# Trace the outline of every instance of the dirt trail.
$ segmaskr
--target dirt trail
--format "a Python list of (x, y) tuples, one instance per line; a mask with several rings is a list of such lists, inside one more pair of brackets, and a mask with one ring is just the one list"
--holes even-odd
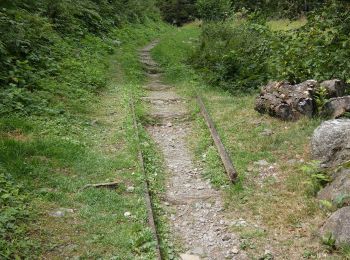
[(150, 103), (150, 116), (156, 120), (157, 124), (148, 127), (147, 130), (163, 153), (169, 177), (166, 188), (166, 200), (164, 204), (167, 209), (168, 217), (172, 232), (176, 240), (182, 244), (184, 251), (181, 255), (182, 260), (199, 259), (246, 259), (245, 255), (239, 251), (239, 242), (237, 237), (228, 231), (229, 223), (225, 219), (221, 193), (212, 188), (209, 182), (202, 178), (201, 170), (195, 163), (192, 157), (186, 140), (192, 129), (191, 123), (188, 119), (187, 101), (181, 97), (169, 86), (162, 83), (161, 78), (161, 72), (156, 63), (150, 56), (150, 51), (157, 43), (152, 43), (141, 51), (140, 58), (149, 77), (149, 82), (145, 87), (148, 91), (143, 100)]

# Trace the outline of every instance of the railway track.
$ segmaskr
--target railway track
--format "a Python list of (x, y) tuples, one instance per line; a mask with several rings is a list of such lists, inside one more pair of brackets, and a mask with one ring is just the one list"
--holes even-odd
[[(163, 153), (168, 171), (172, 173), (167, 185), (166, 204), (177, 212), (170, 216), (173, 235), (186, 243), (185, 247), (189, 249), (184, 254), (180, 254), (180, 258), (184, 260), (191, 259), (199, 259), (204, 256), (204, 259), (222, 259), (230, 252), (223, 253), (226, 248), (237, 242), (234, 235), (228, 234), (221, 213), (222, 208), (221, 193), (211, 188), (210, 184), (202, 179), (200, 171), (195, 168), (186, 144), (185, 139), (191, 129), (191, 124), (188, 120), (190, 116), (186, 108), (186, 101), (175, 93), (172, 88), (161, 81), (162, 72), (156, 62), (151, 58), (150, 51), (156, 46), (157, 42), (153, 42), (140, 51), (140, 60), (150, 82), (143, 87), (148, 91), (148, 96), (144, 97), (142, 101), (150, 103), (150, 115), (154, 120), (155, 124), (151, 126), (145, 126), (150, 135), (155, 141)], [(198, 104), (209, 129), (214, 142), (218, 150), (230, 182), (234, 183), (237, 177), (237, 173), (215, 127), (201, 98), (197, 97)], [(157, 259), (162, 259), (162, 253), (154, 213), (148, 179), (141, 147), (139, 145), (139, 159), (145, 181), (145, 197), (147, 208), (149, 225), (152, 230), (156, 243)], [(211, 205), (209, 201), (215, 204), (209, 209), (199, 210), (203, 217), (193, 216), (192, 207), (199, 204)], [(135, 113), (135, 107), (132, 99), (131, 108), (133, 115), (134, 125), (138, 140), (140, 142), (138, 123)], [(192, 224), (182, 227), (176, 222), (188, 223)], [(207, 230), (203, 229), (203, 220), (208, 223)], [(198, 252), (194, 249), (202, 247), (204, 252)], [(182, 213), (187, 211), (188, 217)], [(221, 223), (216, 226), (216, 222)]]

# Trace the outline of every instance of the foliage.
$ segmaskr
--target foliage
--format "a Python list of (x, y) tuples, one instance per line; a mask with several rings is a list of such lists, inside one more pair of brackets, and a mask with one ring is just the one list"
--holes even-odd
[[(298, 83), (310, 79), (321, 81), (336, 78), (348, 81), (350, 77), (350, 25), (350, 9), (344, 4), (337, 2), (325, 5), (321, 8), (309, 14), (307, 24), (297, 23), (302, 27), (285, 30), (271, 30), (268, 22), (255, 12), (242, 19), (242, 14), (237, 14), (232, 18), (222, 22), (208, 21), (202, 25), (202, 36), (196, 53), (192, 58), (193, 65), (200, 71), (210, 84), (219, 86), (232, 92), (239, 90), (248, 91), (258, 88), (270, 80), (286, 80), (292, 83)], [(326, 100), (320, 100), (321, 104)]]
[(198, 10), (200, 18), (201, 18), (205, 21), (217, 21), (224, 20), (230, 15), (231, 11), (231, 1), (229, 0), (198, 0), (196, 5), (197, 5)]
[(331, 252), (335, 250), (336, 248), (336, 240), (333, 235), (332, 233), (329, 233), (325, 234), (322, 238), (322, 243), (326, 246), (328, 251)]
[(259, 11), (270, 17), (280, 18), (291, 17), (297, 17), (301, 15), (306, 12), (310, 11), (318, 7), (324, 1), (316, 0), (273, 0), (265, 1), (267, 0), (250, 1), (252, 0), (233, 0), (233, 5), (236, 10), (246, 9), (250, 11)]
[[(103, 181), (108, 178), (115, 178), (119, 168), (134, 168), (136, 158), (126, 145), (118, 145), (118, 151), (110, 155), (105, 147), (114, 147), (120, 140), (115, 136), (124, 130), (124, 119), (118, 116), (128, 114), (120, 101), (124, 96), (121, 79), (110, 86), (110, 56), (114, 53), (115, 64), (113, 73), (121, 74), (121, 68), (127, 68), (124, 77), (128, 82), (138, 83), (144, 77), (135, 51), (167, 28), (160, 20), (159, 12), (153, 0), (80, 0), (76, 1), (30, 0), (5, 0), (0, 3), (0, 200), (0, 259), (15, 259), (38, 258), (41, 253), (49, 250), (53, 255), (57, 244), (63, 244), (67, 235), (78, 244), (81, 239), (95, 244), (93, 252), (88, 249), (80, 254), (84, 258), (113, 258), (112, 254), (133, 259), (137, 257), (150, 259), (154, 257), (153, 247), (144, 246), (153, 239), (147, 230), (146, 217), (142, 199), (143, 191), (131, 198), (115, 196), (115, 192), (98, 191), (84, 194), (74, 192), (87, 182)], [(85, 223), (86, 230), (82, 230), (67, 217), (60, 225), (60, 220), (47, 217), (38, 218), (36, 212), (45, 213), (60, 207), (73, 208), (80, 208), (75, 220)], [(124, 223), (123, 211), (131, 210), (136, 214), (132, 222)], [(111, 97), (108, 104), (100, 104), (100, 98), (107, 89)], [(105, 115), (113, 115), (112, 126), (105, 122)], [(98, 113), (104, 114), (99, 117), (101, 125), (94, 123)], [(136, 185), (140, 175), (128, 178), (134, 180)], [(29, 221), (35, 216), (35, 225), (29, 225)], [(137, 248), (133, 248), (132, 241), (139, 241)], [(105, 233), (103, 238), (98, 234)], [(108, 136), (108, 128), (112, 137)], [(116, 112), (111, 113), (112, 107)]]
[(234, 18), (225, 22), (213, 22), (202, 25), (203, 27), (200, 46), (192, 58), (197, 69), (202, 72), (211, 85), (218, 85), (225, 89), (232, 91), (242, 90), (247, 91), (253, 89), (267, 81), (269, 77), (268, 70), (268, 59), (271, 54), (269, 44), (271, 40), (271, 36), (269, 30), (266, 26), (260, 24), (254, 23), (249, 20), (243, 21), (239, 21)]
[(161, 12), (164, 19), (166, 21), (169, 23), (174, 24), (178, 26), (180, 26), (190, 21), (192, 21), (196, 18), (197, 14), (197, 10), (195, 4), (196, 0), (158, 0), (160, 7)]
[[(8, 207), (10, 212), (17, 212), (16, 208), (23, 208), (23, 215), (17, 214), (10, 220), (19, 225), (18, 231), (12, 229), (7, 231), (6, 240), (1, 239), (1, 243), (7, 248), (6, 254), (11, 255), (10, 259), (14, 259), (13, 255), (30, 256), (34, 259), (40, 258), (42, 253), (71, 259), (78, 254), (83, 258), (104, 258), (154, 259), (153, 239), (147, 225), (147, 215), (143, 199), (144, 193), (141, 173), (136, 171), (137, 159), (135, 152), (135, 140), (129, 110), (129, 91), (137, 87), (144, 77), (137, 53), (138, 49), (146, 44), (168, 28), (165, 24), (149, 21), (142, 24), (133, 24), (114, 30), (103, 38), (93, 35), (86, 36), (78, 42), (74, 41), (62, 41), (63, 46), (53, 46), (63, 53), (59, 63), (59, 74), (41, 78), (42, 90), (32, 93), (50, 99), (48, 106), (34, 109), (33, 102), (31, 108), (25, 107), (26, 117), (19, 113), (8, 113), (0, 118), (0, 163), (8, 177), (9, 190), (17, 191), (17, 184), (22, 185), (17, 194), (26, 198)], [(104, 182), (108, 179), (111, 181), (117, 179), (134, 186), (135, 193), (127, 193), (123, 184), (117, 191), (97, 190), (76, 191), (88, 183)], [(73, 217), (69, 214), (61, 218), (53, 218), (47, 214), (60, 208), (74, 209)], [(67, 236), (73, 244), (80, 245), (73, 252), (66, 248)], [(133, 212), (133, 218), (128, 221), (122, 214), (127, 211)], [(3, 204), (0, 199), (1, 217)], [(33, 248), (32, 244), (39, 247), (27, 253)], [(0, 182), (0, 190), (4, 188)]]
[(292, 82), (298, 82), (312, 78), (320, 81), (333, 78), (339, 78), (347, 81), (350, 77), (350, 73), (349, 69), (350, 65), (350, 47), (350, 41), (349, 37), (350, 29), (349, 23), (350, 15), (350, 9), (343, 5), (338, 3), (334, 3), (326, 6), (319, 10), (313, 13), (309, 16), (307, 25), (296, 31), (294, 33), (280, 34), (277, 41), (273, 45), (274, 58), (271, 60), (273, 73), (277, 79), (286, 79)]
[(22, 238), (26, 236), (27, 229), (26, 222), (29, 215), (28, 198), (26, 194), (24, 196), (21, 185), (16, 185), (11, 177), (3, 168), (0, 168), (0, 259), (20, 259), (32, 254), (32, 250), (36, 248), (31, 240)]
[(313, 94), (317, 109), (318, 112), (322, 111), (322, 109), (328, 100), (327, 98), (328, 94), (328, 92), (326, 88), (321, 86), (322, 87), (317, 88), (314, 95)]
[(315, 161), (306, 164), (301, 167), (301, 170), (309, 176), (309, 188), (308, 192), (313, 196), (314, 195), (323, 187), (331, 181), (331, 178), (329, 174), (325, 171), (320, 169), (319, 162)]
[[(99, 1), (87, 0), (72, 1), (66, 0), (60, 1), (42, 0), (11, 1), (7, 0), (0, 3), (0, 95), (0, 114), (6, 114), (10, 112), (17, 112), (28, 114), (45, 112), (49, 102), (58, 94), (53, 92), (58, 90), (49, 89), (44, 79), (51, 78), (67, 72), (67, 67), (76, 68), (75, 61), (88, 52), (81, 43), (94, 39), (101, 47), (103, 51), (108, 47), (111, 52), (114, 46), (112, 40), (107, 40), (112, 30), (117, 26), (121, 27), (128, 22), (137, 22), (144, 23), (150, 20), (159, 20), (159, 13), (153, 0), (140, 1), (132, 0), (103, 0)], [(94, 71), (86, 71), (84, 76), (85, 82), (80, 82), (83, 90), (93, 92), (105, 86), (105, 80)], [(62, 60), (71, 56), (70, 64), (62, 64)], [(68, 89), (62, 88), (59, 92), (64, 93)]]

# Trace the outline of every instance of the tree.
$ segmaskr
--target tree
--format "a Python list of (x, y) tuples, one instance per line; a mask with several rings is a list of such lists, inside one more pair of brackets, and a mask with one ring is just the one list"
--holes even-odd
[(178, 26), (182, 25), (187, 22), (191, 21), (195, 19), (197, 15), (196, 5), (195, 4), (196, 0), (160, 0), (159, 2), (161, 11), (164, 20), (172, 24), (174, 24)]
[(204, 20), (209, 21), (217, 21), (224, 20), (230, 15), (231, 11), (231, 7), (232, 5), (230, 0), (198, 0), (196, 5), (198, 9), (199, 16)]

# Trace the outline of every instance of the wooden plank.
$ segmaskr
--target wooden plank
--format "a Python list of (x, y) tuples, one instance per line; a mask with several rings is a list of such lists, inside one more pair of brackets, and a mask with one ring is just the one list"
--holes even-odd
[(155, 222), (154, 217), (153, 206), (152, 204), (148, 178), (147, 173), (145, 169), (144, 157), (143, 156), (142, 150), (140, 146), (140, 139), (137, 121), (135, 113), (135, 108), (134, 103), (132, 98), (130, 104), (131, 107), (133, 119), (133, 123), (136, 134), (137, 141), (138, 147), (138, 157), (142, 172), (144, 176), (145, 195), (146, 207), (147, 205), (148, 222), (153, 234), (153, 236), (156, 242), (156, 248), (157, 258), (158, 260), (162, 260), (162, 257), (160, 247), (159, 239)]
[(231, 159), (226, 150), (216, 129), (212, 120), (203, 102), (202, 98), (198, 95), (197, 97), (197, 101), (200, 108), (201, 112), (210, 131), (213, 140), (215, 144), (223, 164), (226, 172), (229, 178), (232, 183), (235, 183), (238, 176), (237, 172), (233, 164)]

